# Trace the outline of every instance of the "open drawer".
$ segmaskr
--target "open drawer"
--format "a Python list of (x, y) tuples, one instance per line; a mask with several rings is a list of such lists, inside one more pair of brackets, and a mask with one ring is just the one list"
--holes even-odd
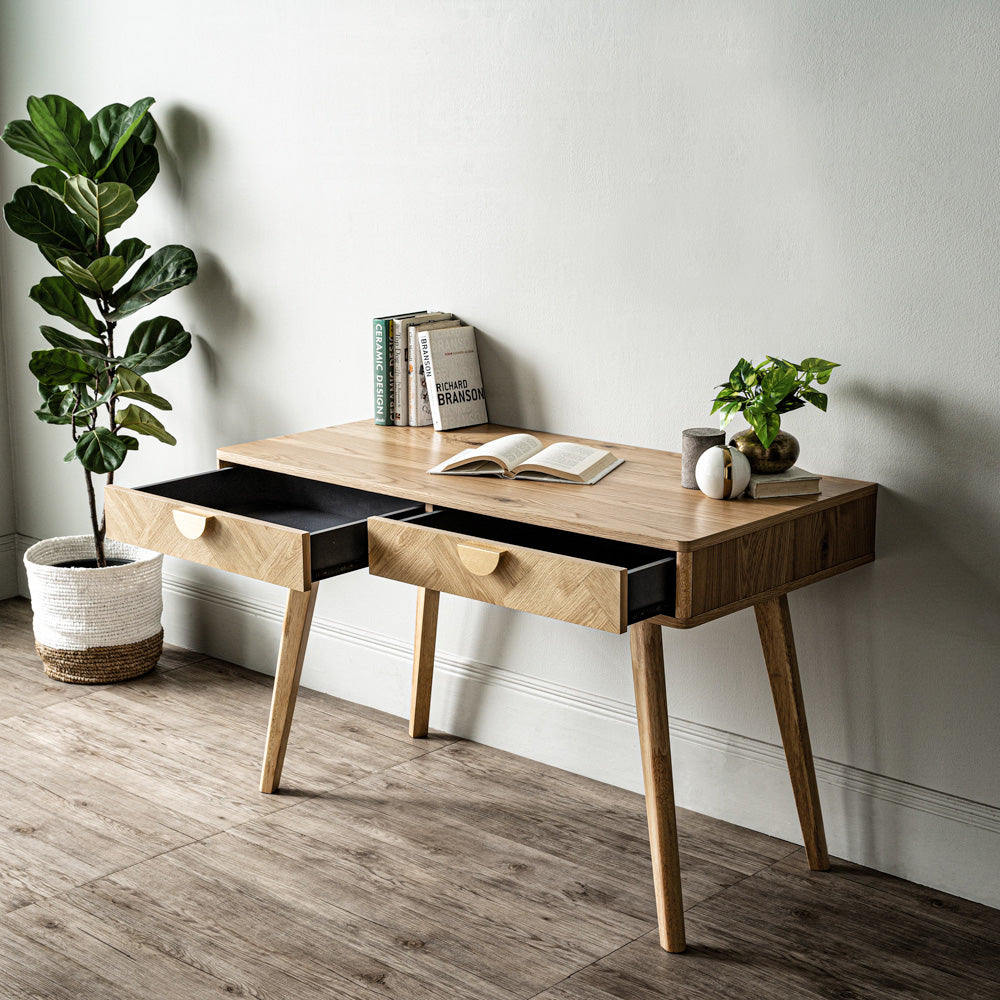
[(294, 590), (307, 590), (312, 582), (367, 565), (367, 518), (373, 515), (391, 518), (423, 512), (424, 504), (238, 465), (191, 477), (133, 489), (112, 485), (105, 489), (107, 536), (162, 553), (269, 582)]
[(673, 552), (451, 510), (437, 510), (398, 521), (375, 516), (369, 520), (369, 567), (372, 574), (435, 590), (613, 632), (625, 632), (629, 624), (660, 614), (675, 613), (676, 558)]

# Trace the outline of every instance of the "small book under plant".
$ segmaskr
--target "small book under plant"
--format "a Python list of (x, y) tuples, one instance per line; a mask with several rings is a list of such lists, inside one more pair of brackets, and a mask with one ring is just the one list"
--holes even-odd
[(766, 474), (752, 473), (746, 493), (753, 499), (816, 494), (820, 492), (821, 477), (798, 467), (794, 466), (785, 472)]
[(511, 479), (520, 479), (578, 484), (594, 484), (624, 462), (609, 451), (573, 442), (559, 442), (546, 446), (532, 434), (518, 433), (499, 438), (475, 448), (467, 449), (428, 471), (432, 474), (498, 476)]

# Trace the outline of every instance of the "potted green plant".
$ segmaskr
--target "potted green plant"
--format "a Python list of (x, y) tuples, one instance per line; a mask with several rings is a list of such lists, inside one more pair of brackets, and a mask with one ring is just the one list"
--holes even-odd
[(752, 471), (758, 473), (775, 473), (785, 471), (793, 466), (800, 453), (799, 443), (790, 433), (781, 430), (781, 415), (803, 407), (807, 402), (826, 412), (828, 396), (813, 385), (826, 385), (832, 372), (839, 364), (816, 358), (806, 358), (799, 364), (768, 356), (767, 360), (756, 365), (742, 357), (730, 374), (728, 381), (720, 385), (712, 407), (712, 413), (721, 412), (721, 425), (724, 429), (737, 413), (741, 413), (751, 427), (735, 435), (731, 441), (749, 460)]
[(56, 273), (42, 278), (28, 294), (43, 310), (77, 332), (47, 324), (40, 327), (48, 348), (33, 351), (28, 367), (37, 381), (40, 403), (35, 413), (43, 422), (67, 427), (73, 444), (64, 461), (78, 461), (83, 469), (93, 534), (42, 541), (25, 554), (34, 614), (36, 646), (49, 675), (67, 681), (100, 682), (140, 675), (155, 666), (162, 647), (160, 576), (161, 556), (106, 539), (94, 477), (110, 481), (143, 435), (171, 445), (176, 441), (150, 409), (171, 410), (171, 404), (154, 390), (146, 377), (175, 363), (191, 350), (191, 336), (176, 319), (160, 315), (137, 323), (125, 338), (118, 326), (146, 306), (195, 279), (198, 265), (190, 248), (170, 244), (146, 256), (149, 245), (133, 236), (112, 244), (108, 237), (130, 219), (158, 174), (157, 129), (149, 110), (154, 98), (145, 98), (129, 106), (111, 103), (89, 118), (67, 98), (52, 95), (27, 99), (28, 119), (9, 123), (1, 137), (10, 148), (42, 164), (4, 207), (4, 217), (11, 231), (35, 244)]

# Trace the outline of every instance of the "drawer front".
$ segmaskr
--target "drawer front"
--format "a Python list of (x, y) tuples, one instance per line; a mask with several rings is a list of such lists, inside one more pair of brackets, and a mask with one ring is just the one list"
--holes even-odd
[[(311, 578), (309, 532), (112, 485), (105, 488), (105, 508), (108, 537), (204, 565), (240, 574), (295, 590), (308, 590)], [(185, 513), (192, 512), (194, 524), (203, 516), (208, 518), (200, 537), (186, 537), (174, 516), (175, 511), (181, 512), (179, 519), (183, 523)]]
[(627, 629), (627, 569), (563, 555), (489, 540), (412, 523), (370, 517), (368, 524), (370, 573), (402, 582), (616, 633)]

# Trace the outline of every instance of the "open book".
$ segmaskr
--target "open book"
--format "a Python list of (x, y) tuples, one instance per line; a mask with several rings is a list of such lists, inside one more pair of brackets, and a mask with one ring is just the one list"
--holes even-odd
[(594, 484), (623, 462), (608, 451), (572, 442), (557, 442), (546, 447), (534, 436), (523, 432), (499, 438), (475, 448), (469, 448), (429, 470), (430, 474), (476, 475), (490, 475), (511, 478), (581, 484)]

